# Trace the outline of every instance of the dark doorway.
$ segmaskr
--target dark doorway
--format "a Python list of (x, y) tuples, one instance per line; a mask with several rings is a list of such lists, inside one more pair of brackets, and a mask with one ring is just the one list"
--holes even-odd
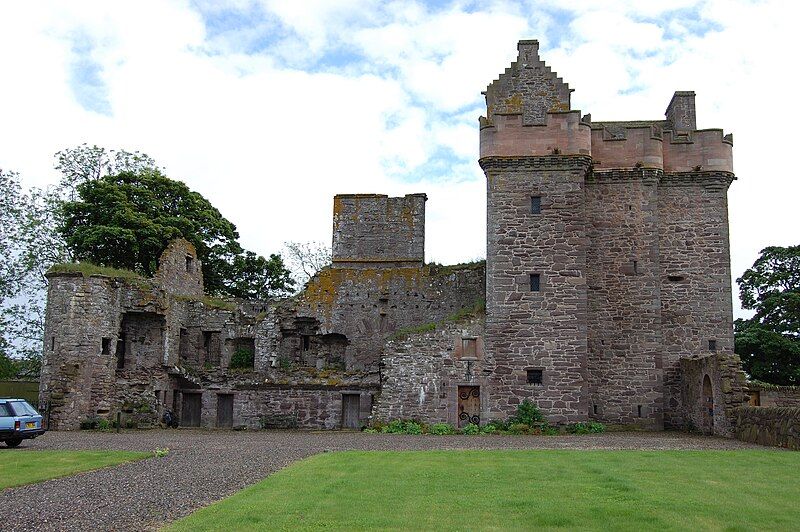
[(703, 403), (703, 414), (704, 428), (708, 433), (713, 433), (714, 419), (714, 410), (713, 391), (712, 384), (708, 375), (704, 376), (702, 389)]
[(480, 388), (477, 386), (458, 386), (458, 427), (461, 428), (471, 423), (476, 425), (480, 425)]
[(199, 427), (201, 418), (201, 408), (202, 402), (200, 393), (194, 393), (184, 392), (182, 395), (182, 406), (181, 425), (188, 427)]
[(360, 424), (359, 414), (360, 412), (360, 394), (342, 394), (342, 428), (351, 429), (360, 429)]
[(221, 428), (231, 428), (233, 424), (233, 394), (218, 394), (217, 397), (218, 400), (217, 405), (217, 426)]

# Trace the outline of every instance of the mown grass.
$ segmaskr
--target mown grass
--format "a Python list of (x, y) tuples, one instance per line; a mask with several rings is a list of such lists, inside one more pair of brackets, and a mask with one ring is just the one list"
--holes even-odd
[(152, 453), (121, 451), (54, 451), (50, 450), (34, 451), (25, 451), (9, 449), (0, 449), (0, 489), (27, 484), (70, 475), (77, 473), (101, 468), (148, 457)]
[(295, 464), (238, 493), (170, 525), (169, 531), (210, 530), (315, 529), (361, 530), (365, 529), (460, 530), (578, 529), (589, 530), (743, 530), (794, 529), (800, 521), (800, 453), (772, 451), (483, 451), (347, 452), (318, 455)]

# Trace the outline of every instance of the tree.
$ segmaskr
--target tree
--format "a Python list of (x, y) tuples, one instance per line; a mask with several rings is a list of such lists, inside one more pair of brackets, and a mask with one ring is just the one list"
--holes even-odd
[(331, 251), (330, 247), (319, 241), (299, 242), (288, 241), (283, 244), (284, 254), (288, 266), (292, 273), (292, 275), (298, 282), (298, 288), (304, 286), (310, 278), (314, 276), (317, 272), (331, 264)]
[(743, 308), (756, 311), (751, 319), (737, 319), (735, 325), (735, 351), (742, 359), (744, 368), (752, 378), (780, 385), (800, 385), (800, 245), (787, 247), (774, 246), (763, 249), (759, 258), (737, 281)]
[(78, 199), (63, 204), (64, 219), (62, 234), (69, 248), (77, 259), (134, 271), (150, 277), (155, 273), (160, 255), (173, 238), (183, 237), (194, 245), (202, 262), (205, 287), (209, 293), (239, 297), (267, 297), (286, 290), (292, 282), (279, 257), (275, 256), (269, 260), (241, 248), (235, 226), (229, 221), (205, 198), (181, 182), (169, 178), (153, 167), (135, 171), (128, 171), (83, 181), (76, 186)]

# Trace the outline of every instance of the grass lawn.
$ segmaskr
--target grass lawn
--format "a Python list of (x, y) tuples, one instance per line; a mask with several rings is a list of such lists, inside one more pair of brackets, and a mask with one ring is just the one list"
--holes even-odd
[(645, 529), (694, 530), (734, 530), (795, 529), (800, 521), (800, 453), (772, 451), (554, 451), (343, 452), (318, 455), (297, 463), (236, 494), (174, 523), (169, 530), (216, 530), (322, 528), (344, 529), (536, 529), (541, 528), (638, 530)]
[(152, 456), (152, 453), (121, 451), (22, 451), (5, 449), (0, 452), (0, 489), (43, 481), (48, 479), (66, 476), (80, 472), (101, 468)]

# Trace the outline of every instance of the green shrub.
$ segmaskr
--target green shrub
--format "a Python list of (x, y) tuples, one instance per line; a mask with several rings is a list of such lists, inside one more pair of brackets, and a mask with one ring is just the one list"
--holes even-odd
[(574, 434), (583, 434), (600, 433), (605, 432), (605, 426), (601, 423), (592, 421), (594, 422), (582, 422), (576, 423), (567, 427), (567, 432)]
[(418, 422), (411, 420), (393, 420), (382, 428), (382, 433), (403, 434), (413, 434), (415, 435), (423, 433), (423, 426)]
[(95, 417), (90, 417), (85, 419), (80, 422), (80, 430), (90, 430), (97, 429), (99, 424), (99, 419)]
[(559, 434), (559, 429), (548, 425), (549, 426), (545, 426), (542, 430), (542, 434), (546, 435), (547, 436), (554, 436)]
[(528, 434), (531, 429), (530, 425), (523, 423), (513, 423), (509, 425), (508, 430), (509, 434), (518, 435)]
[(465, 426), (461, 429), (462, 434), (469, 435), (476, 435), (480, 433), (480, 427), (474, 423), (470, 423)]
[(153, 451), (153, 455), (160, 458), (163, 457), (167, 456), (169, 452), (169, 448), (167, 447), (163, 447), (165, 448), (157, 448)]
[(97, 428), (100, 430), (106, 431), (111, 429), (112, 428), (112, 424), (109, 420), (105, 419), (100, 419), (97, 424)]
[(480, 430), (481, 434), (496, 434), (499, 432), (498, 428), (494, 425), (490, 423), (481, 427)]
[(251, 349), (237, 348), (234, 352), (231, 357), (229, 368), (234, 369), (250, 369), (254, 367), (254, 353)]
[(517, 424), (524, 424), (531, 426), (535, 424), (544, 422), (544, 416), (536, 405), (528, 399), (524, 399), (520, 405), (518, 405), (516, 413), (509, 418), (508, 425)]
[(370, 433), (372, 434), (381, 432), (379, 430), (371, 427), (365, 427), (363, 430), (364, 433)]
[(503, 432), (507, 431), (508, 427), (508, 422), (501, 420), (496, 419), (490, 421), (485, 427), (491, 427), (497, 432)]
[(456, 430), (450, 424), (446, 423), (436, 423), (431, 425), (428, 432), (431, 434), (440, 435), (448, 435), (455, 434)]

